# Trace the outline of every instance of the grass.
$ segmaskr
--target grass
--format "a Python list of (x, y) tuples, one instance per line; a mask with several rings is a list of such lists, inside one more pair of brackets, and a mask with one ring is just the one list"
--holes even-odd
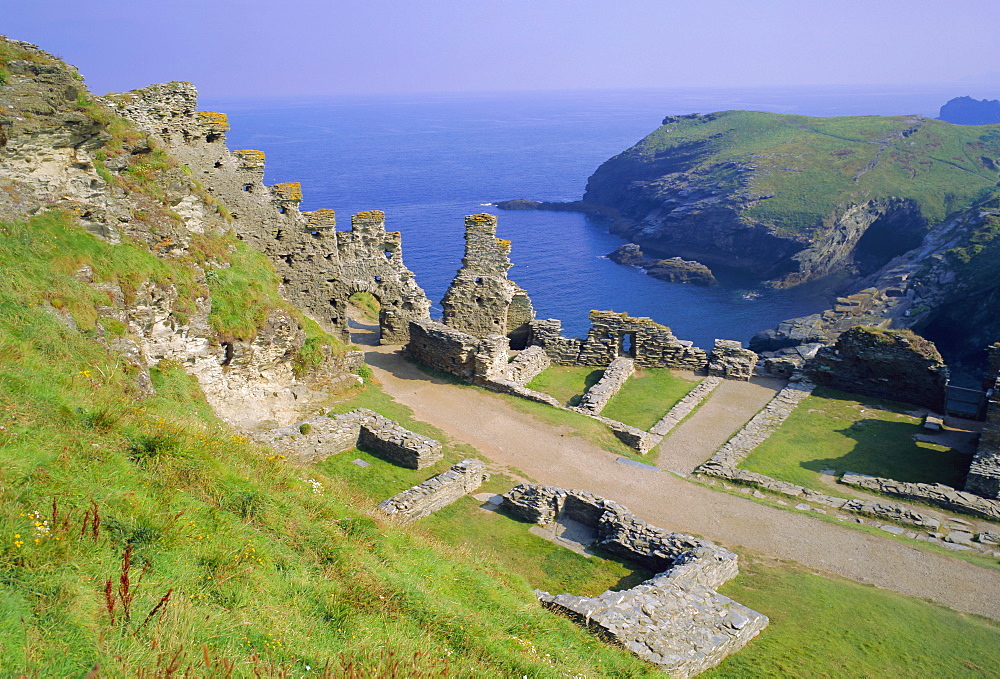
[(374, 322), (378, 322), (381, 309), (381, 305), (374, 295), (368, 292), (361, 291), (352, 294), (349, 298), (349, 303), (359, 309), (367, 320)]
[(724, 594), (770, 617), (770, 626), (740, 652), (728, 658), (720, 666), (701, 675), (705, 677), (795, 677), (808, 678), (847, 677), (994, 677), (1000, 662), (1000, 626), (994, 621), (959, 613), (917, 599), (829, 575), (814, 573), (793, 564), (773, 564), (741, 554), (740, 575), (719, 590)]
[(670, 369), (638, 369), (629, 379), (618, 393), (608, 402), (601, 415), (647, 431), (657, 422), (679, 401), (698, 384), (699, 380), (689, 380), (676, 376)]
[(738, 190), (743, 187), (735, 167), (723, 165), (730, 160), (755, 165), (748, 188), (758, 195), (773, 195), (752, 205), (748, 215), (782, 232), (809, 236), (841, 206), (881, 198), (911, 198), (919, 202), (923, 214), (932, 224), (965, 207), (996, 193), (995, 165), (1000, 155), (1000, 134), (992, 126), (958, 126), (934, 120), (900, 116), (812, 117), (749, 111), (727, 111), (696, 119), (683, 119), (657, 129), (622, 155), (660, 165), (676, 154), (687, 170), (702, 169), (712, 172), (716, 183)]
[[(0, 675), (81, 676), (100, 664), (102, 676), (166, 676), (175, 661), (192, 674), (250, 676), (296, 676), (327, 666), (327, 676), (377, 676), (428, 676), (488, 674), (499, 676), (563, 676), (565, 672), (601, 676), (652, 676), (650, 668), (539, 608), (525, 583), (468, 551), (366, 516), (367, 499), (343, 480), (317, 469), (295, 470), (269, 451), (234, 435), (213, 417), (195, 381), (176, 364), (160, 363), (152, 373), (157, 396), (140, 400), (127, 365), (80, 330), (71, 330), (39, 306), (20, 302), (10, 289), (17, 277), (0, 281), (0, 447), (5, 463), (0, 471), (0, 628), (6, 651), (0, 661)], [(83, 308), (84, 301), (66, 299), (66, 309)]]
[(547, 394), (565, 404), (573, 406), (578, 405), (583, 394), (591, 387), (598, 382), (603, 375), (603, 369), (585, 366), (564, 366), (552, 365), (529, 382), (527, 388)]
[(923, 432), (920, 419), (906, 413), (910, 407), (903, 404), (868, 398), (859, 401), (852, 395), (821, 387), (807, 397), (772, 436), (748, 456), (739, 466), (778, 479), (825, 492), (831, 489), (820, 481), (820, 470), (833, 469), (840, 473), (848, 471), (912, 482), (940, 483), (961, 488), (968, 465), (968, 457), (940, 445), (914, 441), (912, 435)]

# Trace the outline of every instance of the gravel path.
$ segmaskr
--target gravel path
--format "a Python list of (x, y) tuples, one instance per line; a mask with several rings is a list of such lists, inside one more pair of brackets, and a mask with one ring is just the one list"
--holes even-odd
[(493, 462), (517, 468), (540, 483), (587, 490), (621, 502), (647, 521), (664, 528), (697, 534), (731, 547), (744, 547), (775, 558), (791, 560), (816, 569), (915, 596), (927, 598), (960, 611), (975, 613), (1000, 620), (1000, 573), (945, 556), (925, 552), (897, 541), (821, 521), (805, 513), (779, 509), (690, 483), (667, 472), (653, 471), (617, 463), (614, 456), (581, 438), (540, 422), (517, 410), (496, 395), (432, 379), (399, 356), (394, 346), (371, 349), (366, 357), (387, 393), (413, 409), (417, 418), (437, 426), (451, 436), (472, 445)]
[(662, 468), (685, 474), (691, 473), (697, 466), (711, 458), (713, 452), (727, 441), (784, 387), (785, 380), (755, 378), (750, 382), (727, 380), (718, 386), (703, 405), (664, 439), (653, 453), (652, 461)]

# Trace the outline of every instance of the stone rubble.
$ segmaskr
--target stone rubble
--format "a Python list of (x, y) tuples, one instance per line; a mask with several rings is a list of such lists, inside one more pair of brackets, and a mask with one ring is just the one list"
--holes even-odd
[(964, 489), (969, 492), (993, 500), (1000, 500), (1000, 374), (1000, 342), (990, 347), (990, 358), (992, 379), (987, 383), (990, 388), (986, 409), (986, 419), (977, 450), (972, 460)]
[(343, 414), (315, 417), (293, 425), (278, 428), (254, 435), (257, 440), (270, 445), (293, 461), (302, 464), (315, 463), (335, 454), (358, 447), (400, 466), (411, 469), (421, 469), (432, 465), (443, 459), (443, 451), (441, 442), (408, 430), (391, 420), (370, 409), (359, 408)]
[(715, 339), (713, 350), (709, 356), (708, 372), (710, 376), (734, 380), (749, 381), (754, 372), (759, 356), (751, 350), (743, 348), (740, 342), (732, 340)]
[(536, 595), (544, 607), (569, 617), (605, 641), (619, 645), (676, 677), (691, 677), (715, 665), (744, 646), (768, 624), (767, 617), (713, 591), (738, 574), (738, 555), (710, 542), (651, 526), (617, 503), (586, 492), (523, 483), (505, 494), (503, 506), (514, 515), (542, 525), (566, 518), (596, 529), (596, 546), (655, 570), (658, 574), (631, 589), (587, 597), (564, 594), (554, 595), (536, 590)]
[(452, 503), (461, 497), (477, 490), (489, 476), (486, 472), (484, 463), (475, 459), (466, 459), (454, 465), (448, 470), (381, 502), (377, 507), (385, 514), (399, 518), (405, 522), (411, 522), (427, 516)]

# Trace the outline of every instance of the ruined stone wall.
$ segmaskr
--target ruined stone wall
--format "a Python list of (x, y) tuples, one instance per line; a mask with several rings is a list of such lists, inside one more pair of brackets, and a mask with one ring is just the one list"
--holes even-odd
[(874, 327), (857, 326), (841, 334), (834, 346), (820, 349), (813, 360), (806, 364), (805, 371), (815, 383), (845, 391), (920, 405), (937, 412), (943, 412), (948, 372), (947, 368), (933, 344), (909, 331), (888, 330)]
[(749, 349), (744, 349), (739, 341), (716, 339), (709, 360), (708, 372), (710, 376), (736, 380), (749, 381), (752, 375), (758, 359), (757, 354)]
[(520, 352), (510, 363), (507, 370), (508, 378), (520, 386), (524, 386), (551, 365), (551, 361), (543, 349), (537, 346), (532, 346)]
[(443, 459), (443, 448), (440, 442), (408, 430), (370, 409), (360, 408), (333, 417), (323, 416), (315, 417), (293, 425), (273, 429), (256, 436), (257, 440), (267, 443), (294, 461), (302, 464), (318, 462), (330, 456), (356, 447), (360, 447), (397, 465), (412, 469), (420, 469), (430, 466)]
[[(994, 380), (986, 408), (986, 417), (977, 450), (972, 460), (965, 484), (965, 490), (989, 499), (1000, 500), (1000, 376)], [(991, 352), (991, 360), (995, 356)]]
[(429, 302), (402, 261), (400, 233), (386, 231), (384, 213), (375, 210), (353, 216), (351, 230), (337, 232), (334, 212), (326, 209), (303, 213), (299, 211), (302, 195), (299, 183), (280, 183), (269, 187), (264, 185), (265, 154), (255, 150), (240, 150), (230, 153), (225, 144), (225, 133), (229, 127), (224, 113), (197, 112), (197, 90), (188, 83), (167, 83), (109, 97), (108, 102), (122, 115), (162, 140), (172, 154), (191, 169), (191, 178), (228, 211), (238, 237), (269, 257), (283, 283), (282, 294), (343, 342), (350, 342), (346, 311), (348, 298), (355, 292), (369, 292), (383, 305), (380, 315), (381, 341), (387, 344), (406, 343), (409, 320), (429, 316)]
[(506, 276), (512, 265), (509, 257), (511, 241), (496, 238), (497, 217), (489, 214), (478, 214), (465, 217), (465, 252), (461, 267), (442, 300), (444, 324), (481, 339), (494, 334), (509, 336), (515, 349), (525, 348), (528, 334), (528, 324), (534, 317), (533, 309), (526, 292)]
[(410, 339), (403, 351), (409, 357), (429, 367), (458, 377), (469, 382), (480, 382), (496, 376), (503, 376), (507, 365), (507, 339), (498, 335), (481, 339), (429, 319), (411, 320), (409, 332)]
[(562, 365), (583, 365), (606, 366), (620, 356), (633, 357), (637, 366), (645, 368), (675, 368), (697, 370), (704, 369), (708, 361), (706, 351), (693, 346), (691, 342), (678, 340), (667, 327), (656, 323), (648, 318), (633, 318), (627, 314), (608, 311), (592, 311), (589, 316), (592, 326), (584, 340), (568, 339), (561, 336), (561, 323), (556, 320), (536, 321), (531, 324), (530, 344), (542, 346), (553, 362)]
[(522, 483), (504, 495), (504, 506), (513, 513), (535, 523), (546, 524), (565, 517), (596, 529), (598, 546), (662, 572), (627, 591), (609, 591), (593, 598), (566, 594), (555, 595), (536, 590), (536, 596), (544, 607), (565, 615), (604, 640), (620, 646), (653, 663), (674, 677), (690, 677), (715, 665), (744, 646), (769, 623), (767, 617), (713, 591), (738, 574), (737, 556), (733, 552), (692, 536), (666, 531), (646, 523), (613, 501), (581, 491)]
[(618, 357), (613, 360), (605, 370), (600, 380), (589, 388), (583, 395), (579, 404), (579, 408), (595, 415), (599, 414), (613, 397), (618, 393), (635, 370), (635, 362), (632, 358)]
[(463, 496), (473, 492), (489, 477), (482, 462), (474, 459), (466, 459), (454, 465), (448, 470), (381, 502), (378, 507), (384, 513), (408, 522), (425, 517), (454, 502)]

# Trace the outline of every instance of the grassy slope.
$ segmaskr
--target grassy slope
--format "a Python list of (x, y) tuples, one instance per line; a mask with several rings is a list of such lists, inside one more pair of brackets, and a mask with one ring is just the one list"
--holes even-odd
[[(784, 231), (808, 234), (839, 205), (892, 196), (919, 200), (925, 216), (932, 222), (996, 191), (997, 167), (1000, 162), (1000, 126), (960, 126), (923, 118), (917, 124), (912, 116), (862, 116), (822, 118), (747, 111), (722, 111), (714, 120), (686, 119), (658, 128), (625, 154), (648, 159), (701, 144), (696, 167), (706, 167), (733, 160), (758, 166), (750, 189), (759, 194), (775, 193), (773, 197), (757, 202), (747, 215)], [(878, 155), (882, 150), (876, 168), (859, 175)], [(907, 137), (895, 138), (901, 131), (919, 128)]]
[(604, 416), (647, 431), (657, 422), (682, 398), (700, 382), (685, 379), (675, 376), (669, 369), (639, 369), (625, 384), (621, 391), (612, 398), (601, 414)]
[(960, 488), (968, 465), (968, 456), (953, 452), (943, 446), (913, 440), (912, 435), (922, 432), (920, 419), (906, 414), (907, 405), (856, 396), (826, 388), (817, 388), (813, 394), (805, 399), (774, 434), (744, 460), (740, 467), (827, 493), (830, 489), (819, 480), (819, 470), (833, 469), (840, 473), (850, 471), (905, 481), (931, 483), (938, 482)]
[[(174, 661), (204, 674), (232, 662), (239, 677), (259, 670), (266, 676), (329, 664), (339, 674), (378, 676), (396, 661), (406, 676), (438, 675), (446, 666), (458, 674), (561, 676), (564, 672), (638, 677), (648, 672), (639, 662), (598, 642), (573, 625), (540, 611), (523, 582), (465, 552), (365, 516), (367, 500), (319, 470), (298, 471), (267, 451), (230, 434), (209, 412), (196, 385), (178, 366), (162, 364), (153, 374), (158, 396), (140, 401), (122, 361), (91, 339), (94, 315), (91, 288), (55, 274), (52, 291), (26, 289), (20, 276), (0, 280), (0, 445), (5, 463), (0, 471), (0, 633), (5, 649), (0, 674), (82, 675), (97, 662), (109, 676), (164, 671)], [(30, 243), (32, 258), (3, 262), (5, 272), (58, 264), (57, 239), (111, 248), (58, 220), (24, 226), (8, 225), (0, 240), (5, 253)], [(78, 317), (82, 330), (70, 330), (38, 305), (36, 295), (48, 296)], [(119, 592), (123, 552), (131, 544), (131, 620), (126, 620)], [(109, 580), (115, 597), (113, 624), (104, 589)], [(95, 505), (102, 519), (95, 537), (91, 510)], [(169, 599), (149, 617), (168, 591)], [(317, 493), (307, 478), (320, 482)]]

